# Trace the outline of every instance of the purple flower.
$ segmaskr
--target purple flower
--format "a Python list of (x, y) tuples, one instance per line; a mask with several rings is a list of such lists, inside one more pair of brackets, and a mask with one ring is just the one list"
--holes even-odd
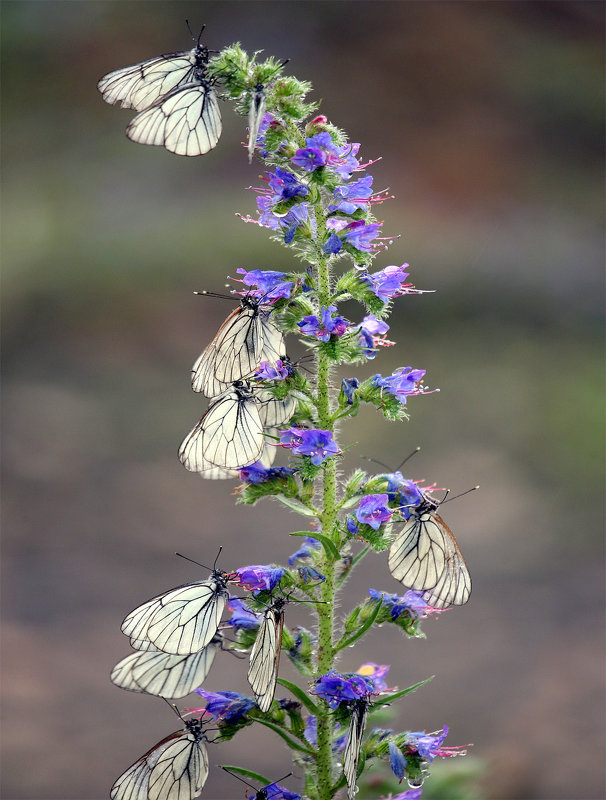
[(304, 539), (304, 544), (294, 553), (288, 558), (288, 564), (292, 566), (297, 560), (311, 557), (322, 547), (319, 541), (310, 536), (306, 536)]
[(376, 318), (376, 316), (371, 314), (364, 317), (363, 321), (359, 324), (358, 329), (360, 337), (360, 343), (364, 348), (366, 357), (370, 359), (374, 358), (376, 354), (376, 348), (378, 345), (387, 346), (395, 344), (385, 339), (384, 335), (389, 329), (389, 325), (385, 322)]
[(365, 208), (372, 193), (372, 189), (373, 177), (369, 175), (361, 178), (353, 183), (337, 187), (334, 192), (336, 203), (328, 206), (328, 210), (332, 212), (340, 212), (351, 215), (358, 209)]
[(230, 597), (228, 604), (228, 608), (232, 613), (231, 619), (227, 620), (227, 624), (235, 628), (240, 628), (251, 629), (258, 628), (260, 624), (260, 620), (248, 607), (243, 601), (236, 597)]
[(342, 381), (342, 390), (344, 395), (346, 399), (346, 403), (352, 405), (354, 392), (359, 386), (359, 379), (353, 377), (349, 379), (343, 378)]
[(306, 147), (296, 151), (295, 155), (291, 158), (291, 162), (309, 172), (311, 172), (326, 164), (326, 154), (322, 149), (314, 147)]
[(302, 203), (294, 207), (284, 216), (279, 218), (279, 224), (284, 231), (284, 238), (285, 244), (290, 244), (293, 240), (296, 232), (298, 228), (303, 226), (308, 220), (308, 203)]
[(298, 573), (304, 585), (310, 580), (321, 582), (326, 581), (326, 577), (313, 567), (308, 565), (304, 565), (306, 566), (298, 567)]
[(343, 246), (341, 238), (335, 233), (331, 232), (326, 242), (322, 248), (323, 252), (329, 255), (333, 255), (339, 253)]
[(348, 327), (348, 322), (343, 317), (339, 316), (333, 317), (332, 314), (338, 309), (333, 305), (327, 308), (321, 307), (320, 316), (312, 315), (305, 316), (302, 321), (296, 323), (303, 333), (315, 337), (325, 342), (329, 341), (331, 335), (341, 337), (346, 331)]
[(274, 172), (266, 172), (268, 185), (271, 192), (272, 200), (276, 203), (285, 200), (289, 200), (295, 197), (306, 197), (309, 191), (307, 187), (292, 173), (277, 166)]
[[(311, 715), (307, 718), (303, 736), (312, 747), (317, 747), (317, 721), (315, 716)], [(332, 747), (333, 752), (338, 752), (344, 749), (348, 736), (347, 732), (333, 740)], [(335, 723), (335, 732), (341, 728), (340, 723)]]
[(292, 370), (288, 363), (285, 364), (282, 359), (277, 359), (275, 366), (266, 361), (261, 361), (255, 373), (254, 378), (257, 380), (284, 380), (291, 374)]
[(357, 674), (362, 676), (365, 680), (370, 681), (373, 687), (373, 694), (387, 690), (387, 683), (383, 680), (391, 667), (388, 665), (379, 665), (373, 662), (368, 662), (358, 667)]
[(443, 729), (427, 735), (424, 731), (407, 733), (406, 742), (406, 747), (412, 754), (417, 754), (431, 762), (437, 757), (451, 757), (461, 755), (465, 755), (464, 746), (448, 747), (441, 747), (448, 733), (448, 727), (444, 725)]
[(255, 565), (237, 569), (235, 572), (238, 577), (238, 581), (234, 581), (244, 588), (251, 591), (259, 591), (264, 590), (269, 591), (273, 590), (280, 581), (284, 574), (285, 570), (281, 567), (275, 567), (268, 565)]
[(373, 494), (363, 497), (356, 512), (356, 517), (358, 522), (369, 525), (376, 531), (383, 524), (391, 519), (393, 512), (387, 505), (388, 499), (387, 494)]
[(236, 692), (210, 692), (200, 688), (194, 691), (207, 700), (206, 712), (212, 715), (215, 721), (220, 721), (229, 724), (236, 724), (249, 710), (255, 706), (255, 701), (243, 695)]
[(318, 466), (327, 458), (340, 452), (337, 444), (332, 440), (332, 431), (327, 431), (315, 429), (292, 428), (280, 432), (280, 442), (281, 446), (291, 449), (293, 454), (310, 456), (312, 464)]
[(336, 708), (343, 701), (349, 701), (357, 699), (362, 695), (354, 688), (354, 683), (349, 679), (332, 669), (331, 671), (322, 676), (315, 681), (314, 686), (313, 693), (327, 701), (331, 708)]
[(391, 797), (391, 800), (420, 800), (422, 793), (422, 788), (414, 788), (416, 789), (411, 789), (397, 795), (398, 796)]
[(389, 741), (390, 766), (392, 770), (401, 783), (404, 775), (406, 764), (406, 760), (402, 753), (393, 741)]
[(406, 263), (400, 267), (396, 266), (389, 266), (378, 272), (371, 274), (364, 275), (363, 279), (371, 288), (374, 294), (385, 303), (392, 298), (406, 293), (404, 286), (408, 274), (405, 270), (410, 266)]
[[(258, 797), (262, 790), (266, 793), (262, 796), (267, 798), (267, 800), (301, 800), (301, 795), (291, 792), (277, 783), (272, 783), (262, 788), (254, 797)], [(249, 800), (254, 800), (254, 798), (250, 798)]]
[(343, 228), (341, 232), (342, 236), (346, 243), (360, 251), (367, 252), (371, 252), (377, 248), (372, 243), (379, 232), (383, 223), (367, 223), (363, 220), (357, 220), (350, 223)]
[(340, 176), (344, 180), (348, 180), (353, 172), (363, 168), (356, 157), (360, 147), (360, 143), (348, 143), (337, 149), (337, 153), (331, 153), (328, 158), (328, 166)]
[(359, 528), (358, 526), (352, 517), (347, 517), (346, 522), (346, 527), (349, 534), (353, 536), (357, 535)]
[(402, 404), (406, 404), (407, 397), (426, 393), (427, 391), (419, 385), (427, 370), (413, 369), (409, 366), (395, 370), (391, 376), (385, 378), (378, 374), (371, 378), (374, 386), (383, 388), (398, 399)]
[(289, 476), (293, 474), (294, 470), (284, 467), (279, 467), (265, 468), (261, 462), (257, 461), (250, 465), (239, 470), (240, 479), (250, 484), (258, 484), (266, 482), (266, 481)]
[(395, 621), (401, 614), (408, 612), (413, 618), (423, 618), (429, 615), (440, 613), (441, 609), (436, 609), (430, 606), (425, 602), (421, 593), (409, 589), (402, 597), (395, 594), (389, 594), (370, 589), (369, 596), (374, 600), (382, 600), (383, 605), (390, 610), (390, 616)]
[(284, 280), (287, 276), (282, 272), (267, 270), (252, 270), (248, 271), (239, 267), (236, 272), (243, 276), (240, 280), (245, 286), (254, 287), (248, 293), (256, 297), (261, 297), (268, 303), (281, 298), (290, 298), (295, 284), (291, 281)]

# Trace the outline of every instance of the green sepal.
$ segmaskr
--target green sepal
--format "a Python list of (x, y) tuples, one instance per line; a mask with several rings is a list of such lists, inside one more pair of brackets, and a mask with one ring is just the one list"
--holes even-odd
[(275, 496), (280, 500), (282, 495), (285, 498), (296, 498), (299, 494), (299, 489), (295, 477), (291, 475), (283, 475), (267, 480), (257, 484), (245, 484), (240, 488), (237, 502), (241, 504), (255, 504), (259, 499), (269, 496)]
[(381, 411), (386, 418), (393, 421), (408, 420), (409, 416), (406, 410), (406, 406), (383, 387), (374, 386), (370, 378), (361, 384), (357, 390), (362, 401), (372, 404)]
[(373, 706), (375, 707), (392, 703), (413, 692), (432, 681), (434, 676), (432, 676), (424, 680), (404, 689), (385, 696), (381, 696), (376, 700), (373, 701)]
[[(352, 635), (346, 638), (341, 638), (335, 647), (335, 651), (340, 650), (352, 644), (364, 635), (372, 625), (377, 617), (381, 607), (381, 604), (378, 605), (363, 623), (359, 629)], [(359, 614), (357, 618), (359, 620)]]
[(317, 510), (311, 509), (306, 506), (287, 497), (280, 495), (276, 495), (276, 499), (296, 513), (310, 517), (318, 517)]
[(288, 535), (295, 536), (302, 536), (314, 538), (321, 542), (327, 555), (330, 555), (335, 561), (340, 559), (340, 554), (337, 548), (331, 539), (326, 535), (321, 533), (305, 531), (306, 532), (301, 531), (299, 532), (293, 532)]
[(376, 530), (369, 525), (355, 520), (358, 527), (356, 536), (366, 542), (377, 552), (381, 552), (387, 549), (391, 543), (391, 539), (390, 532), (392, 526), (388, 523), (382, 525)]
[[(344, 489), (344, 498), (351, 498), (353, 497), (357, 500), (361, 495), (362, 486), (364, 488), (367, 478), (367, 474), (364, 470), (356, 469), (347, 480)], [(345, 507), (342, 503), (339, 508)]]
[(313, 751), (294, 740), (294, 739), (277, 725), (265, 719), (257, 718), (253, 720), (269, 728), (279, 735), (287, 744), (290, 748), (304, 753), (309, 756), (313, 756), (314, 755)]
[(262, 787), (269, 785), (273, 782), (260, 774), (250, 770), (232, 765), (220, 765), (221, 769), (239, 774), (250, 778), (261, 783)]
[(277, 682), (293, 694), (307, 709), (312, 715), (318, 715), (319, 710), (315, 703), (311, 700), (304, 690), (295, 684), (283, 678), (277, 678)]
[(302, 480), (307, 484), (313, 483), (316, 477), (321, 473), (323, 468), (322, 465), (314, 465), (309, 456), (302, 455), (299, 460), (299, 464), (298, 471)]
[(366, 603), (370, 610), (377, 603), (381, 606), (380, 611), (376, 619), (378, 626), (387, 623), (400, 628), (406, 635), (417, 638), (427, 638), (420, 628), (421, 617), (407, 610), (403, 610), (396, 619), (392, 618), (389, 608), (384, 601), (380, 601), (375, 598), (367, 598)]

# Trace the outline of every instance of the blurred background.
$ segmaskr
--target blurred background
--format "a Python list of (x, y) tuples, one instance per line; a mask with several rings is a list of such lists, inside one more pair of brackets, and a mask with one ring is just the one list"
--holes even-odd
[[(405, 640), (384, 626), (343, 656), (342, 669), (351, 671), (367, 660), (391, 664), (390, 685), (405, 686), (435, 673), (435, 681), (399, 705), (394, 728), (435, 730), (448, 723), (450, 745), (473, 743), (473, 758), (484, 766), (477, 792), (486, 799), (598, 800), (606, 795), (603, 780), (603, 353), (603, 3), (595, 2), (2, 2), (4, 217), (4, 479), (3, 682), (4, 800), (98, 800), (131, 762), (177, 726), (162, 701), (119, 691), (109, 683), (109, 670), (129, 649), (119, 627), (125, 613), (152, 595), (201, 575), (199, 569), (172, 556), (176, 550), (208, 563), (223, 544), (223, 567), (283, 561), (298, 545), (284, 534), (302, 522), (272, 502), (234, 509), (233, 484), (204, 482), (177, 463), (176, 448), (204, 408), (189, 386), (190, 366), (229, 310), (224, 303), (193, 297), (193, 289), (221, 289), (237, 267), (288, 270), (296, 262), (262, 230), (233, 216), (252, 212), (260, 165), (246, 162), (244, 120), (224, 106), (224, 134), (216, 150), (191, 160), (130, 143), (123, 134), (132, 113), (104, 105), (94, 85), (105, 72), (165, 52), (192, 47), (184, 21), (207, 26), (204, 42), (216, 49), (234, 41), (290, 61), (288, 71), (312, 82), (323, 113), (361, 143), (363, 159), (383, 158), (371, 168), (377, 190), (389, 186), (397, 198), (377, 209), (386, 234), (404, 234), (375, 265), (410, 263), (414, 284), (437, 292), (398, 301), (389, 336), (399, 344), (355, 372), (361, 377), (407, 364), (428, 369), (427, 383), (442, 393), (410, 400), (411, 422), (396, 427), (367, 410), (343, 434), (349, 470), (371, 455), (394, 468), (417, 444), (423, 448), (405, 473), (459, 491), (481, 483), (482, 490), (447, 506), (444, 515), (460, 541), (475, 581), (471, 603), (424, 625), (428, 640)], [(212, 763), (234, 763), (279, 777), (289, 770), (289, 755), (278, 740), (253, 728), (211, 751)], [(399, 590), (378, 554), (351, 581), (342, 612), (372, 588)], [(245, 664), (224, 653), (206, 688), (247, 691)], [(204, 798), (243, 798), (245, 788), (214, 768)], [(305, 622), (304, 613), (288, 609), (289, 622)], [(428, 797), (455, 797), (430, 786)], [(353, 305), (344, 312), (356, 320), (361, 311)], [(463, 759), (444, 768), (463, 769)]]

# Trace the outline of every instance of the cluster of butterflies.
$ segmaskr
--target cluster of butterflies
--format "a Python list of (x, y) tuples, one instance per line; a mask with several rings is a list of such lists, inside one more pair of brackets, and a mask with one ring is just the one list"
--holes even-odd
[[(223, 640), (219, 627), (229, 593), (226, 588), (235, 575), (214, 569), (208, 579), (183, 585), (151, 599), (128, 614), (121, 627), (136, 652), (117, 663), (111, 674), (111, 679), (117, 686), (131, 691), (148, 693), (165, 698), (182, 698), (203, 683)], [(132, 765), (115, 783), (111, 791), (111, 800), (192, 800), (202, 788), (208, 775), (208, 759), (205, 744), (207, 740), (200, 720), (187, 720), (184, 729), (164, 739)], [(278, 673), (286, 599), (279, 597), (273, 600), (264, 613), (250, 657), (248, 679), (260, 710), (267, 712), (273, 701)]]
[(238, 307), (226, 319), (211, 342), (199, 357), (192, 368), (192, 389), (211, 399), (210, 407), (179, 447), (179, 459), (187, 469), (210, 479), (237, 477), (237, 470), (261, 460), (265, 466), (271, 466), (277, 448), (269, 443), (267, 436), (277, 438), (276, 429), (284, 425), (296, 412), (297, 400), (292, 393), (283, 399), (276, 399), (269, 390), (253, 386), (249, 380), (263, 360), (273, 364), (279, 359), (287, 363), (283, 335), (271, 321), (271, 310), (260, 297), (244, 296)]
[[(208, 64), (211, 51), (200, 43), (203, 27), (193, 50), (165, 54), (111, 72), (102, 77), (97, 84), (104, 100), (110, 104), (118, 103), (124, 108), (130, 108), (138, 112), (126, 129), (127, 137), (136, 143), (160, 146), (177, 155), (194, 156), (205, 154), (216, 146), (222, 131), (222, 121), (216, 89), (217, 78), (208, 76)], [(248, 154), (251, 162), (257, 139), (260, 124), (266, 109), (266, 92), (263, 83), (255, 83), (250, 90)]]

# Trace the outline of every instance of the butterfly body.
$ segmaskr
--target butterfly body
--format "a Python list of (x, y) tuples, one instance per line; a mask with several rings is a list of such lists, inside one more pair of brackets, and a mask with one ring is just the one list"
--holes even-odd
[(284, 608), (287, 602), (284, 598), (276, 598), (265, 612), (251, 652), (248, 679), (258, 704), (261, 711), (267, 712), (271, 706), (275, 691), (279, 665), (284, 617)]
[(348, 800), (354, 800), (357, 791), (356, 784), (360, 751), (366, 723), (368, 710), (369, 701), (365, 698), (358, 698), (352, 703), (351, 715), (348, 736), (343, 759), (343, 769), (347, 784)]

